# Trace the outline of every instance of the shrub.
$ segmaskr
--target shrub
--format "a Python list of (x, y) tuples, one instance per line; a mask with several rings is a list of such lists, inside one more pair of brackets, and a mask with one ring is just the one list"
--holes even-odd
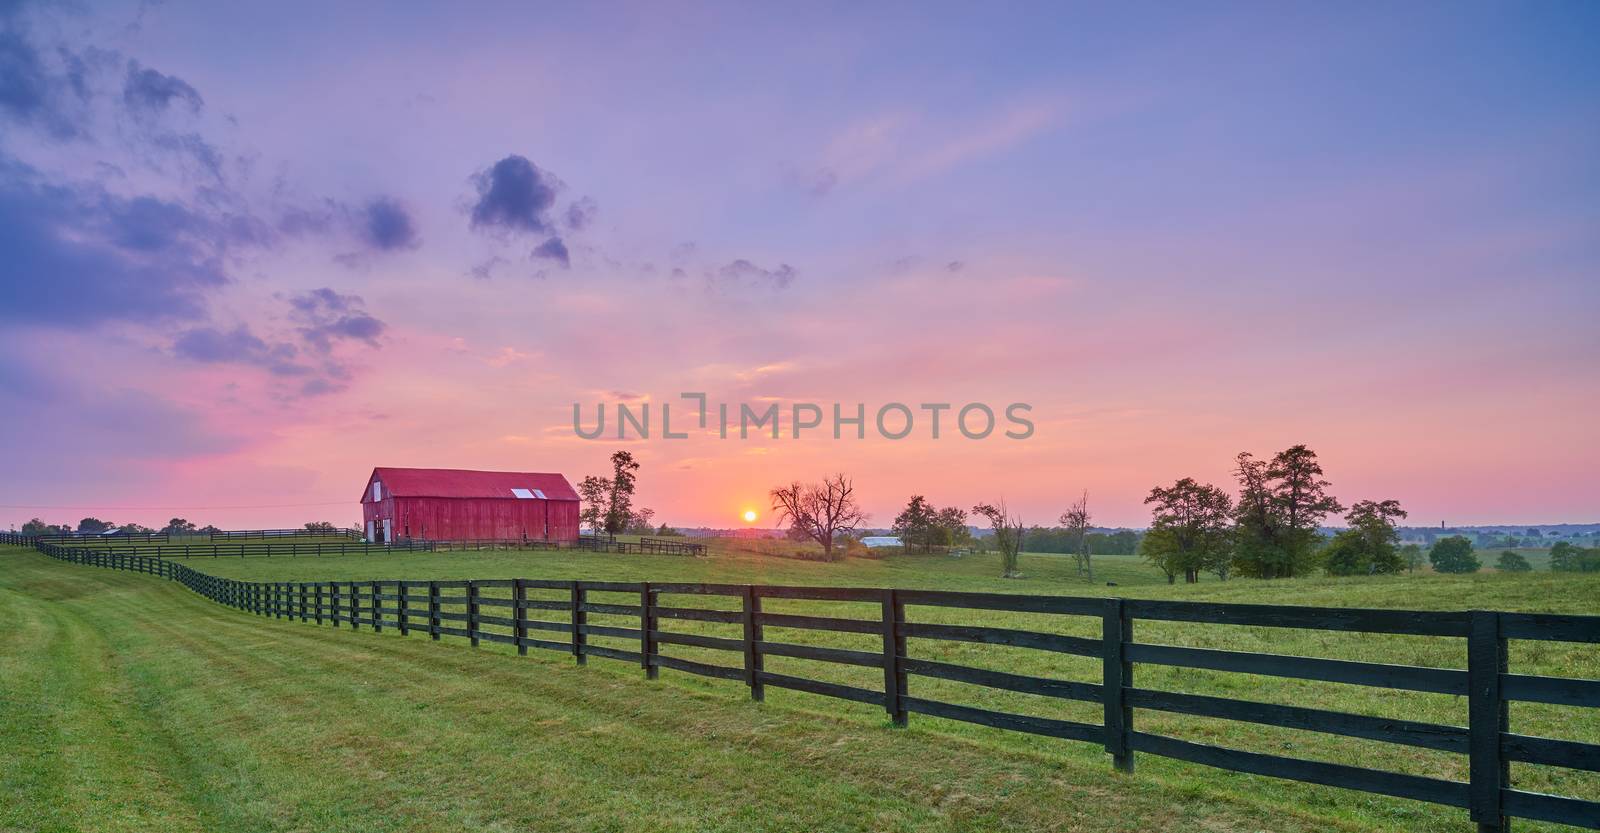
[(1429, 553), (1429, 560), (1436, 572), (1460, 574), (1477, 572), (1481, 568), (1481, 563), (1474, 553), (1471, 541), (1462, 536), (1451, 536), (1436, 540)]
[(1530, 563), (1521, 554), (1507, 550), (1500, 553), (1499, 558), (1496, 564), (1496, 569), (1502, 572), (1527, 572), (1532, 570)]

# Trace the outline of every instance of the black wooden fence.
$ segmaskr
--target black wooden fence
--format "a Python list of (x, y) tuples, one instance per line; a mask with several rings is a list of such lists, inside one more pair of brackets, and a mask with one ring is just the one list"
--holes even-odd
[[(580, 665), (593, 656), (638, 664), (652, 678), (663, 668), (744, 683), (758, 701), (771, 686), (882, 706), (899, 726), (914, 713), (1102, 745), (1119, 769), (1131, 771), (1140, 752), (1231, 770), (1466, 808), (1480, 831), (1507, 831), (1511, 816), (1600, 828), (1600, 800), (1521, 791), (1510, 784), (1510, 764), (1518, 762), (1600, 772), (1600, 744), (1515, 734), (1509, 724), (1508, 704), (1514, 701), (1600, 708), (1598, 680), (1512, 674), (1508, 669), (1508, 639), (1600, 644), (1600, 616), (1347, 609), (888, 589), (519, 579), (454, 581), (247, 582), (215, 577), (164, 559), (37, 541), (36, 549), (57, 559), (164, 576), (226, 605), (259, 615), (470, 640), (570, 653)], [(1469, 726), (1452, 726), (1142, 688), (1134, 682), (1139, 664), (1185, 667), (1467, 696)], [(1278, 726), (1467, 755), (1468, 782), (1218, 747), (1137, 730), (1134, 716), (1141, 708)], [(1466, 668), (1448, 669), (1162, 645), (1135, 641), (1135, 625), (1140, 619), (1465, 639)], [(994, 644), (1100, 659), (1101, 682), (1079, 682), (988, 670), (913, 656), (907, 639)], [(915, 676), (1099, 704), (1103, 722), (1089, 723), (1014, 714), (919, 697), (908, 683)], [(1049, 614), (1097, 621), (1101, 637), (918, 621), (907, 609), (926, 607)], [(882, 690), (770, 672), (763, 665), (766, 657), (794, 657), (882, 670)], [(882, 650), (849, 650), (771, 640), (768, 628), (881, 635)], [(875, 618), (799, 615), (763, 611), (763, 601), (795, 599), (874, 605)], [(673, 631), (675, 620), (740, 625), (741, 639)], [(727, 651), (732, 664), (716, 664), (670, 655), (670, 645)], [(588, 643), (590, 636), (636, 640), (637, 651)], [(590, 615), (631, 618), (638, 626), (593, 625)], [(701, 597), (725, 597), (724, 609), (683, 602)]]
[(347, 538), (358, 541), (364, 538), (359, 530), (346, 528), (322, 529), (309, 529), (303, 528), (248, 530), (221, 530), (207, 533), (208, 539), (214, 541), (225, 541), (259, 539), (287, 539), (310, 537), (329, 538), (334, 537)]

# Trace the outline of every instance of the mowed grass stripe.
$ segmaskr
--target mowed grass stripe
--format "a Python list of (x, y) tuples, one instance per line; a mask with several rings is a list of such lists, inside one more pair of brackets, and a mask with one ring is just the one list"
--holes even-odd
[(1329, 829), (1326, 819), (1202, 795), (1179, 795), (1150, 779), (1112, 777), (1102, 769), (939, 736), (781, 710), (565, 663), (397, 637), (271, 621), (221, 608), (176, 585), (134, 574), (69, 567), (33, 554), (0, 555), (0, 621), (8, 625), (4, 646), (6, 714), (0, 739), (15, 784), (0, 820), (17, 830), (808, 830), (998, 830)]

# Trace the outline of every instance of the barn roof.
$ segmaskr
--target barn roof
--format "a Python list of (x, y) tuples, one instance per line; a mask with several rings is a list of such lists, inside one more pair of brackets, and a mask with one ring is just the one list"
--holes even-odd
[(554, 473), (505, 472), (444, 469), (376, 467), (363, 494), (363, 501), (370, 495), (372, 478), (382, 482), (385, 494), (401, 497), (477, 498), (515, 498), (514, 489), (531, 491), (537, 489), (549, 500), (578, 500), (579, 496), (562, 474)]

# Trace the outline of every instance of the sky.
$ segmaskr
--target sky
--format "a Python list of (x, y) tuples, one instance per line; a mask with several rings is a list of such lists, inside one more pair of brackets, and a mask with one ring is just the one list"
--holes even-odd
[[(738, 526), (747, 508), (769, 523), (771, 488), (849, 474), (874, 524), (887, 526), (912, 493), (945, 507), (1003, 500), (1028, 524), (1050, 525), (1085, 490), (1097, 525), (1144, 526), (1148, 490), (1186, 476), (1230, 487), (1233, 455), (1309, 444), (1341, 500), (1399, 499), (1415, 525), (1600, 521), (1600, 57), (1596, 3), (824, 4), (115, 4), (39, 5), (0, 0), (0, 462), (0, 526), (91, 517), (159, 526), (175, 515), (232, 529), (358, 522), (360, 493), (374, 465), (603, 473), (619, 448), (641, 461), (638, 501), (675, 526)], [(795, 403), (866, 409), (868, 437), (790, 431)], [(717, 436), (717, 404), (781, 407), (781, 435)], [(996, 411), (1000, 427), (980, 440), (951, 429), (954, 412), (972, 402)], [(905, 403), (914, 423), (904, 440), (880, 435), (872, 416), (887, 403)], [(614, 436), (616, 405), (653, 409), (651, 437)], [(573, 407), (610, 409), (612, 431), (592, 441), (574, 431)], [(1005, 407), (1020, 402), (1033, 431), (1006, 438)], [(683, 392), (705, 393), (714, 417), (702, 431)], [(952, 404), (936, 440), (924, 402)], [(661, 436), (661, 406), (671, 411), (682, 440)]]

